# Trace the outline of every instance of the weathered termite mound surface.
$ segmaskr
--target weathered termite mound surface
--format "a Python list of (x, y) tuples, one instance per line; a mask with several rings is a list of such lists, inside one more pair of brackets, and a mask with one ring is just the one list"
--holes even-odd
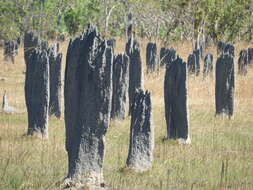
[(28, 57), (26, 61), (26, 66), (25, 89), (25, 96), (26, 104), (28, 115), (28, 135), (35, 135), (40, 137), (44, 139), (48, 139), (48, 121), (49, 99), (49, 60), (48, 55), (46, 50), (42, 50), (37, 47)]
[(143, 89), (144, 87), (144, 80), (142, 64), (140, 50), (140, 46), (138, 42), (132, 38), (130, 38), (127, 43), (126, 45), (126, 49), (125, 50), (130, 59), (129, 72), (129, 115), (131, 114), (131, 106), (133, 102), (134, 95), (137, 89)]
[(151, 73), (157, 71), (159, 71), (159, 63), (157, 55), (157, 47), (156, 43), (152, 43), (150, 41), (147, 45), (146, 50), (146, 59), (147, 73)]
[(18, 40), (8, 40), (4, 42), (4, 60), (5, 62), (9, 62), (9, 61), (14, 64), (15, 62), (15, 58), (18, 53), (18, 50), (20, 45), (20, 41)]
[(129, 151), (127, 161), (127, 166), (137, 172), (142, 172), (151, 169), (153, 160), (154, 138), (154, 129), (152, 117), (152, 112), (151, 95), (149, 91), (144, 92), (143, 90), (140, 90), (135, 93), (134, 100), (132, 106), (131, 123), (130, 134), (130, 138)]
[(165, 116), (167, 127), (167, 135), (166, 139), (182, 139), (186, 143), (190, 143), (189, 130), (188, 100), (187, 77), (188, 79), (187, 70), (187, 66), (185, 62), (178, 56), (176, 60), (174, 60), (171, 64), (166, 67), (166, 70), (164, 84), (164, 92), (165, 112)]
[(58, 44), (53, 44), (48, 50), (49, 61), (50, 69), (50, 92), (49, 111), (49, 115), (52, 116), (54, 115), (55, 116), (58, 118), (60, 118), (62, 114), (61, 111), (61, 107), (62, 87), (61, 77), (62, 63), (62, 53), (59, 52), (59, 44), (57, 43)]
[(246, 75), (248, 71), (247, 67), (248, 67), (249, 60), (248, 51), (246, 50), (241, 50), (240, 53), (238, 61), (238, 74), (241, 75)]
[(206, 77), (211, 74), (213, 73), (213, 55), (210, 53), (209, 53), (205, 56), (204, 61), (203, 76)]
[(83, 188), (87, 186), (91, 189), (100, 189), (104, 187), (103, 170), (103, 166), (105, 146), (105, 136), (109, 126), (111, 109), (112, 89), (113, 52), (111, 47), (108, 47), (106, 43), (100, 36), (97, 31), (96, 27), (89, 25), (87, 31), (80, 36), (70, 41), (67, 52), (67, 58), (66, 62), (64, 95), (65, 97), (65, 116), (66, 138), (66, 148), (68, 155), (68, 174), (66, 180), (62, 186), (66, 188), (76, 187), (79, 188)]
[(129, 99), (128, 95), (129, 81), (129, 57), (125, 54), (118, 54), (120, 55), (116, 55), (113, 64), (113, 87), (112, 104), (111, 119), (113, 119), (124, 120), (127, 115), (128, 107), (129, 107), (128, 103)]
[(224, 51), (221, 55), (217, 60), (216, 65), (216, 74), (215, 93), (216, 113), (217, 115), (222, 114), (227, 115), (230, 119), (233, 115), (234, 111), (234, 103), (235, 83), (234, 62), (234, 48), (231, 44), (227, 44)]
[(176, 59), (176, 53), (175, 49), (171, 48), (167, 48), (163, 47), (160, 50), (160, 66), (165, 66), (171, 63), (172, 61)]

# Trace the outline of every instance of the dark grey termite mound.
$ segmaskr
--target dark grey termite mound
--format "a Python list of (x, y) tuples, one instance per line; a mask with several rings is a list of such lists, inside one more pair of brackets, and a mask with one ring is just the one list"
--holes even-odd
[(165, 63), (166, 49), (167, 48), (163, 47), (160, 49), (160, 55), (159, 59), (160, 63), (160, 66), (163, 66)]
[(207, 74), (211, 74), (213, 71), (213, 55), (210, 53), (209, 53), (205, 56), (204, 61), (203, 76), (205, 77), (209, 75)]
[(26, 63), (25, 91), (25, 96), (26, 104), (28, 115), (28, 135), (34, 135), (40, 137), (44, 139), (48, 138), (48, 119), (49, 97), (49, 59), (46, 50), (35, 49), (27, 58)]
[(176, 59), (176, 53), (175, 49), (171, 48), (161, 48), (160, 53), (160, 66), (163, 66), (169, 64), (174, 60)]
[(194, 54), (190, 54), (188, 57), (187, 64), (189, 74), (194, 74), (196, 69), (196, 58)]
[(235, 77), (234, 74), (234, 57), (230, 54), (224, 54), (224, 53), (217, 59), (216, 66), (216, 75), (215, 94), (216, 110), (216, 114), (225, 114), (229, 116), (229, 118), (233, 116), (234, 106)]
[(29, 57), (33, 51), (34, 51), (36, 47), (40, 46), (41, 42), (36, 32), (31, 31), (27, 31), (26, 33), (25, 31), (24, 40), (24, 54), (25, 62), (28, 62)]
[(18, 41), (12, 40), (7, 40), (9, 41), (5, 41), (4, 44), (4, 61), (8, 62), (9, 61), (14, 64), (15, 62), (15, 57), (18, 53), (19, 44)]
[(195, 61), (196, 68), (195, 66), (195, 72), (196, 76), (198, 76), (200, 72), (200, 49), (196, 49), (193, 51), (193, 55), (194, 53), (196, 60), (195, 58), (196, 63)]
[[(141, 57), (140, 52), (140, 47), (138, 42), (132, 38), (130, 38), (127, 43), (126, 46), (126, 53), (129, 57), (130, 58), (129, 73), (129, 108), (131, 108), (131, 105), (133, 101), (134, 95), (137, 89), (143, 89), (144, 85), (143, 73)], [(129, 114), (131, 114), (131, 109), (129, 109)]]
[(61, 79), (62, 59), (62, 53), (59, 52), (59, 44), (53, 44), (48, 50), (49, 61), (50, 67), (50, 92), (49, 111), (49, 115), (51, 116), (53, 115), (60, 119), (61, 116), (61, 98), (62, 84)]
[(111, 47), (114, 51), (116, 47), (116, 40), (114, 39), (108, 39), (110, 40), (106, 40), (107, 46)]
[(166, 71), (164, 83), (164, 90), (165, 112), (165, 116), (167, 127), (167, 135), (166, 139), (182, 139), (186, 143), (190, 143), (189, 130), (188, 105), (187, 82), (187, 67), (185, 62), (179, 57), (166, 67)]
[(229, 43), (224, 43), (226, 42), (219, 41), (217, 45), (217, 55), (219, 56), (223, 54), (229, 54), (234, 57), (234, 53), (235, 49), (233, 45)]
[[(133, 47), (133, 44), (134, 40), (132, 36), (131, 38), (129, 38), (126, 44), (125, 48), (125, 52), (129, 57), (131, 55), (133, 50), (132, 51)], [(136, 42), (138, 43), (137, 40)]]
[(66, 148), (68, 155), (68, 174), (64, 184), (65, 187), (69, 187), (78, 185), (83, 186), (88, 185), (88, 186), (100, 188), (103, 184), (103, 166), (105, 146), (105, 135), (109, 126), (110, 119), (112, 92), (112, 82), (113, 52), (111, 47), (107, 47), (106, 42), (102, 40), (95, 27), (89, 24), (87, 31), (80, 36), (70, 41), (67, 52), (65, 76), (64, 96), (65, 112), (66, 142)]
[(198, 76), (200, 72), (200, 51), (201, 50), (197, 49), (193, 51), (193, 53), (188, 56), (187, 65), (189, 73), (190, 74), (192, 74)]
[(248, 64), (253, 64), (253, 48), (248, 48)]
[(205, 40), (197, 39), (195, 43), (195, 48), (193, 49), (199, 49), (200, 53), (200, 58), (203, 59), (204, 59), (205, 51), (206, 47), (206, 43)]
[(235, 56), (235, 49), (233, 45), (228, 43), (229, 44), (225, 44), (224, 52), (222, 53), (227, 54), (233, 57)]
[(223, 41), (219, 41), (217, 45), (217, 54), (218, 56), (222, 54), (223, 53), (225, 49), (226, 43), (222, 42)]
[(246, 75), (247, 73), (248, 57), (248, 51), (246, 50), (241, 50), (238, 61), (238, 74), (241, 75)]
[(141, 90), (136, 92), (132, 106), (131, 124), (130, 133), (130, 142), (128, 155), (127, 162), (127, 166), (132, 169), (138, 172), (142, 172), (151, 169), (152, 165), (153, 158), (154, 140), (154, 128), (152, 118), (152, 110), (151, 97), (150, 92)]
[(111, 119), (113, 119), (124, 120), (126, 116), (128, 109), (128, 97), (129, 77), (129, 57), (125, 54), (120, 54), (115, 57), (113, 64), (113, 87), (112, 104)]
[(168, 48), (168, 57), (166, 61), (166, 64), (169, 64), (177, 58), (176, 50), (174, 48), (170, 48), (169, 50)]
[(157, 45), (155, 43), (151, 43), (151, 42), (147, 44), (146, 53), (146, 61), (147, 73), (149, 73), (159, 70), (159, 63), (157, 59)]

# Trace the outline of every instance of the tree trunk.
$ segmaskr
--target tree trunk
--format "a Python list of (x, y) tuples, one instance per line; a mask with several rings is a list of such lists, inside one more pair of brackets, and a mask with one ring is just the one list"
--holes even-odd
[(126, 36), (128, 40), (133, 37), (133, 15), (130, 11), (130, 13), (128, 13), (127, 18), (127, 23)]

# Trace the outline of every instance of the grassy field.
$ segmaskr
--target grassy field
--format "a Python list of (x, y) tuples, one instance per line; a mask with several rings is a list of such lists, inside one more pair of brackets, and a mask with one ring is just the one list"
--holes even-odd
[[(106, 154), (104, 166), (104, 175), (107, 186), (114, 190), (151, 190), (155, 189), (166, 190), (170, 189), (177, 190), (195, 189), (248, 190), (253, 190), (253, 68), (250, 68), (247, 77), (236, 76), (235, 115), (233, 120), (219, 117), (215, 117), (214, 89), (215, 85), (214, 76), (203, 79), (202, 75), (198, 77), (189, 77), (188, 83), (189, 89), (190, 131), (192, 145), (182, 145), (174, 141), (163, 142), (163, 138), (166, 134), (166, 127), (164, 115), (163, 85), (164, 75), (164, 69), (160, 71), (159, 75), (145, 75), (145, 88), (152, 92), (153, 114), (155, 129), (155, 147), (153, 167), (151, 171), (139, 174), (134, 173), (124, 168), (128, 152), (130, 117), (123, 121), (112, 121), (106, 137)], [(45, 141), (25, 136), (27, 129), (27, 114), (11, 115), (0, 113), (0, 190), (49, 190), (58, 189), (67, 173), (67, 155), (65, 149), (65, 134), (64, 119), (51, 118), (49, 122), (49, 140)], [(0, 96), (6, 90), (10, 104), (26, 112), (24, 94), (24, 74), (25, 68), (22, 50), (19, 54), (14, 65), (3, 63), (3, 52), (0, 48), (0, 78), (6, 78), (0, 81)], [(190, 44), (186, 42), (179, 42), (172, 45), (185, 60), (192, 49)], [(124, 50), (124, 41), (119, 40), (116, 51), (119, 52)], [(236, 56), (240, 49), (248, 47), (250, 45), (241, 43), (236, 45)], [(145, 40), (142, 44), (142, 53), (143, 63), (145, 66)], [(68, 42), (61, 44), (61, 48), (65, 56)], [(216, 59), (215, 47), (211, 47), (208, 51), (214, 53)]]

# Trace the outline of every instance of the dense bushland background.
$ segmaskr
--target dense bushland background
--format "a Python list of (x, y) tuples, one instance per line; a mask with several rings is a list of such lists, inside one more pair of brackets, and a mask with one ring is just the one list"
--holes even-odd
[(252, 40), (253, 30), (253, 0), (0, 0), (0, 38), (5, 39), (13, 39), (23, 34), (24, 30), (39, 30), (42, 36), (49, 38), (56, 38), (58, 35), (63, 34), (70, 36), (80, 33), (89, 22), (93, 22), (97, 24), (100, 30), (104, 35), (117, 36), (122, 36), (125, 34), (126, 16), (129, 12), (133, 12), (134, 18), (136, 35), (143, 37), (161, 39), (169, 41), (175, 41), (181, 39), (195, 39), (200, 32), (204, 33), (206, 37), (214, 41), (221, 40), (231, 41), (238, 40)]

